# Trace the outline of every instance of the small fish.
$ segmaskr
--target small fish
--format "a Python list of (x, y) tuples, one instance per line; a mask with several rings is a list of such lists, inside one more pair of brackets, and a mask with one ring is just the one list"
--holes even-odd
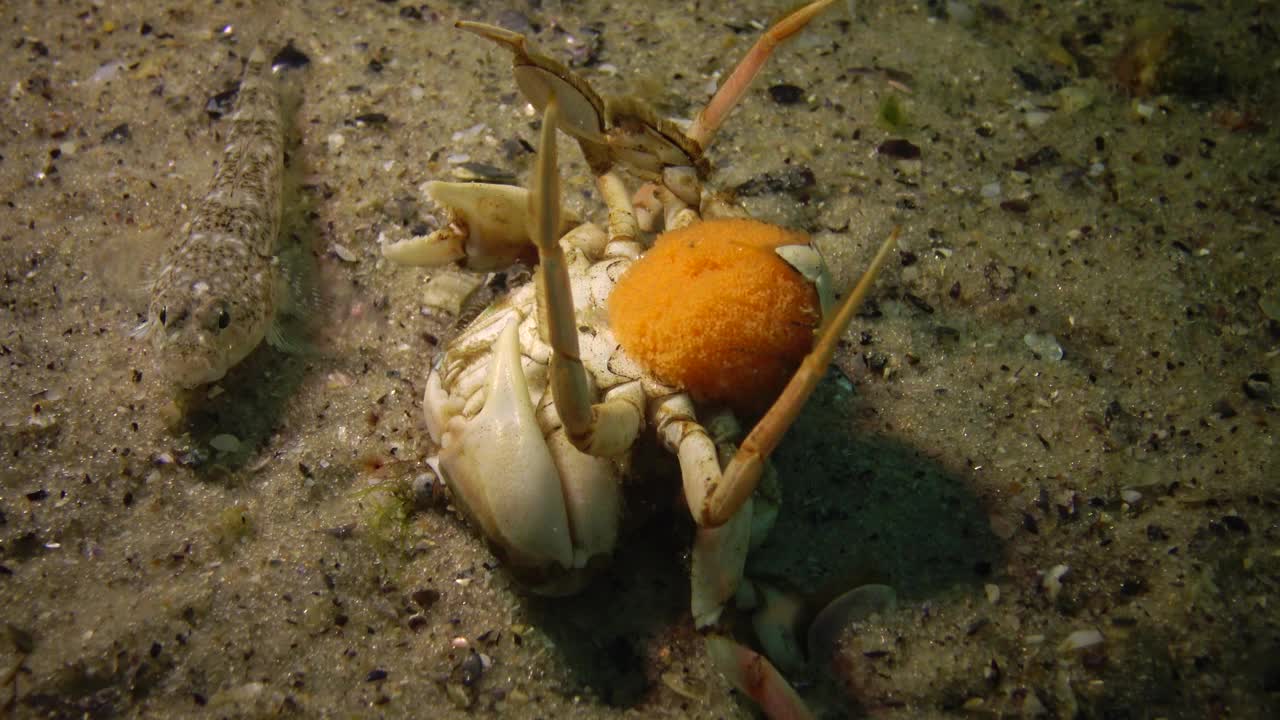
[(284, 133), (280, 96), (267, 56), (260, 46), (250, 55), (230, 122), (229, 140), (208, 194), (200, 202), (196, 213), (164, 255), (163, 265), (153, 284), (147, 320), (133, 334), (151, 341), (158, 373), (182, 388), (192, 388), (221, 379), (229, 369), (241, 361), (266, 337), (272, 345), (284, 345), (273, 322), (282, 290), (276, 247), (281, 221)]

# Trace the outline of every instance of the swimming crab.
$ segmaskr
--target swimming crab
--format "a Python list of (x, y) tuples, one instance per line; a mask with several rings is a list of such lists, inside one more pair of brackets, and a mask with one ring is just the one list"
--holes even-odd
[[(749, 547), (766, 533), (776, 509), (769, 493), (758, 493), (771, 454), (826, 370), (837, 343), (896, 244), (896, 233), (884, 242), (856, 287), (835, 305), (822, 258), (802, 234), (770, 248), (803, 282), (811, 284), (822, 309), (809, 352), (766, 412), (736, 447), (736, 420), (722, 409), (699, 421), (699, 404), (688, 391), (656, 376), (622, 347), (609, 323), (609, 298), (618, 282), (650, 249), (643, 233), (663, 224), (668, 231), (718, 223), (770, 226), (747, 218), (741, 207), (701, 186), (711, 169), (702, 151), (774, 49), (834, 1), (818, 0), (786, 16), (761, 37), (686, 132), (635, 101), (604, 99), (570, 69), (531, 50), (524, 36), (490, 25), (460, 21), (457, 26), (503, 45), (513, 54), (515, 78), (525, 98), (544, 113), (531, 189), (485, 184), (428, 183), (427, 191), (449, 214), (449, 223), (433, 234), (384, 247), (387, 257), (410, 264), (439, 265), (456, 261), (475, 269), (503, 268), (535, 248), (538, 261), (535, 278), (487, 309), (437, 356), (427, 380), (424, 402), (428, 431), (441, 450), (431, 463), (448, 485), (457, 505), (481, 531), (512, 574), (537, 593), (565, 594), (577, 591), (615, 549), (623, 507), (621, 483), (631, 470), (631, 451), (641, 433), (651, 429), (658, 443), (678, 458), (684, 498), (697, 527), (691, 558), (692, 611), (697, 627), (712, 626), (740, 586)], [(573, 136), (583, 151), (608, 210), (607, 228), (566, 218), (560, 202), (556, 132)], [(743, 647), (716, 640), (711, 654), (741, 669), (733, 681), (780, 716), (802, 706), (766, 660)], [(632, 199), (620, 175), (621, 169), (647, 182)]]

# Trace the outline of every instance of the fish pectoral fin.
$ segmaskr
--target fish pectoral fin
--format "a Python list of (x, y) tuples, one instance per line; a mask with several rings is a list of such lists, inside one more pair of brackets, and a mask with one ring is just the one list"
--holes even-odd
[(295, 321), (290, 323), (289, 317), (278, 311), (267, 327), (265, 338), (270, 346), (286, 354), (298, 356), (312, 355), (313, 347), (307, 339), (307, 335), (304, 325)]

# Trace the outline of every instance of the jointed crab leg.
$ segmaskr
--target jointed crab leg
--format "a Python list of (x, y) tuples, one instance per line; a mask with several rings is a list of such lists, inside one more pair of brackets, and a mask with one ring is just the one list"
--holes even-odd
[(539, 311), (543, 318), (541, 323), (553, 352), (550, 368), (550, 383), (557, 410), (570, 441), (582, 452), (599, 457), (610, 457), (629, 450), (642, 425), (644, 398), (638, 384), (626, 384), (614, 390), (604, 402), (592, 404), (586, 372), (580, 357), (577, 323), (565, 255), (558, 241), (560, 218), (556, 141), (558, 110), (556, 97), (553, 93), (545, 107), (529, 209), (530, 234), (538, 249), (540, 262), (537, 276)]
[(777, 46), (803, 28), (810, 20), (830, 6), (835, 0), (817, 0), (793, 12), (768, 30), (757, 41), (695, 120), (687, 135), (704, 148), (745, 92), (759, 71)]
[[(679, 445), (682, 469), (686, 479), (686, 497), (690, 499), (690, 509), (700, 526), (716, 527), (727, 522), (755, 490), (767, 459), (798, 415), (830, 364), (837, 344), (872, 286), (877, 274), (886, 262), (900, 235), (900, 228), (895, 228), (879, 249), (874, 259), (853, 290), (819, 329), (813, 350), (808, 354), (779, 397), (751, 431), (722, 473), (715, 462), (697, 462), (695, 454), (683, 452), (686, 444), (701, 442), (705, 437), (692, 432), (682, 438)], [(703, 498), (696, 508), (691, 494)], [(690, 486), (691, 473), (701, 474)]]
[(712, 662), (738, 690), (757, 702), (768, 717), (774, 720), (812, 720), (813, 716), (799, 696), (767, 658), (721, 635), (708, 635), (706, 643), (707, 651)]

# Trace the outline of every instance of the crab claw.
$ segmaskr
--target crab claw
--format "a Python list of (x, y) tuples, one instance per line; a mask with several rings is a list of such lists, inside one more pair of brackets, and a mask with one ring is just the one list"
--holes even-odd
[(504, 550), (512, 566), (540, 568), (554, 563), (566, 568), (572, 566), (573, 553), (566, 512), (561, 497), (558, 473), (535, 416), (521, 364), (516, 323), (510, 321), (496, 342), (489, 372), (485, 402), (480, 412), (468, 421), (457, 416), (446, 428), (439, 460), (443, 471), (462, 506), (492, 541)]
[[(460, 260), (471, 269), (483, 271), (504, 268), (523, 258), (535, 258), (535, 250), (527, 230), (529, 191), (522, 187), (484, 183), (460, 183), (433, 181), (425, 184), (425, 193), (433, 201), (445, 209), (448, 217), (445, 226), (428, 235), (410, 238), (386, 245), (382, 249), (383, 255), (400, 264), (426, 266), (437, 266)], [(580, 217), (573, 211), (561, 208), (560, 235), (580, 223)]]
[[(620, 500), (609, 462), (577, 452), (559, 430), (545, 438), (536, 416), (522, 364), (517, 321), (511, 320), (494, 343), (482, 408), (470, 419), (445, 407), (436, 424), (443, 424), (439, 465), (459, 507), (473, 520), (515, 577), (535, 592), (551, 595), (568, 594), (580, 590), (596, 567), (610, 555), (617, 538)], [(430, 379), (427, 403), (433, 406)]]

